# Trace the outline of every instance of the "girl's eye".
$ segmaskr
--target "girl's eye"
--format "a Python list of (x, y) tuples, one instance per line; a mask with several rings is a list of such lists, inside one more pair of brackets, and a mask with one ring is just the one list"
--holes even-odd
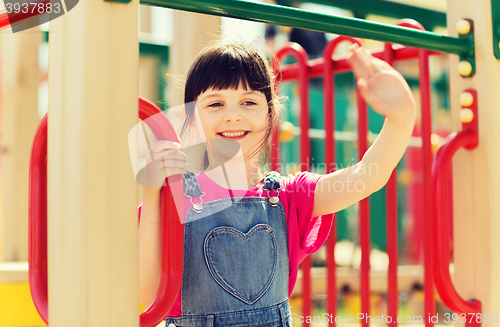
[(255, 105), (257, 104), (253, 101), (245, 101), (244, 104), (247, 105)]
[(215, 102), (217, 103), (213, 103), (208, 106), (210, 107), (218, 107), (222, 106), (222, 103), (221, 103)]

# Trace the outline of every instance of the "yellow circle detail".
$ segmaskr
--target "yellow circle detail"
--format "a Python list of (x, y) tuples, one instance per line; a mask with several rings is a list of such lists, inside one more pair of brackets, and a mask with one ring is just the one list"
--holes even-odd
[(439, 145), (439, 142), (440, 144), (442, 138), (437, 134), (431, 134), (431, 144)]
[(279, 141), (284, 142), (284, 143), (292, 141), (295, 136), (294, 131), (295, 130), (295, 126), (290, 122), (282, 122), (279, 127), (280, 132), (279, 135)]
[(413, 171), (412, 171), (409, 169), (402, 169), (398, 174), (398, 182), (402, 185), (406, 186), (411, 184), (414, 182), (415, 178)]
[(465, 77), (470, 75), (472, 71), (472, 65), (467, 61), (460, 61), (458, 65), (458, 70), (460, 75)]
[(464, 19), (461, 20), (456, 23), (456, 28), (459, 34), (465, 35), (469, 33), (471, 29), (471, 27), (470, 22)]
[(467, 108), (460, 110), (460, 119), (462, 122), (463, 123), (468, 123), (472, 122), (474, 118), (474, 114), (472, 110)]
[(439, 147), (442, 139), (440, 135), (436, 134), (431, 134), (431, 148), (433, 153), (435, 153)]
[(470, 107), (473, 103), (474, 99), (472, 94), (469, 92), (462, 92), (460, 95), (459, 100), (462, 107)]

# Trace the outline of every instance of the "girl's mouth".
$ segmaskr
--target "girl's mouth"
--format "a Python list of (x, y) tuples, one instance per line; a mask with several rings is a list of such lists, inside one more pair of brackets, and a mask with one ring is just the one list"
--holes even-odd
[(239, 132), (226, 132), (216, 133), (220, 136), (225, 139), (238, 140), (239, 140), (245, 137), (249, 132), (249, 131), (244, 131)]

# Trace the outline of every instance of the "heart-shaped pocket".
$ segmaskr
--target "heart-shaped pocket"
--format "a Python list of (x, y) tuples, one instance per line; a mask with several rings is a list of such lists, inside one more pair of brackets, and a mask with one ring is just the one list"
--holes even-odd
[(266, 224), (257, 224), (246, 234), (232, 227), (223, 226), (216, 228), (209, 232), (204, 242), (204, 253), (208, 268), (215, 281), (231, 295), (250, 305), (254, 303), (262, 297), (270, 286), (273, 280), (277, 264), (277, 242), (271, 227)]

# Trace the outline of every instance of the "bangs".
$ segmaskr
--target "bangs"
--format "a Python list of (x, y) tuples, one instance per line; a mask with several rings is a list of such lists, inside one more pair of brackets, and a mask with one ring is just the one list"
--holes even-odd
[(271, 101), (270, 93), (271, 81), (268, 77), (269, 73), (262, 57), (255, 51), (235, 45), (228, 44), (227, 46), (210, 49), (201, 54), (189, 71), (185, 89), (184, 103), (188, 103), (196, 100), (200, 94), (210, 89), (218, 90), (229, 89), (236, 89), (241, 85), (246, 90), (250, 89), (261, 92), (265, 94), (268, 102)]

